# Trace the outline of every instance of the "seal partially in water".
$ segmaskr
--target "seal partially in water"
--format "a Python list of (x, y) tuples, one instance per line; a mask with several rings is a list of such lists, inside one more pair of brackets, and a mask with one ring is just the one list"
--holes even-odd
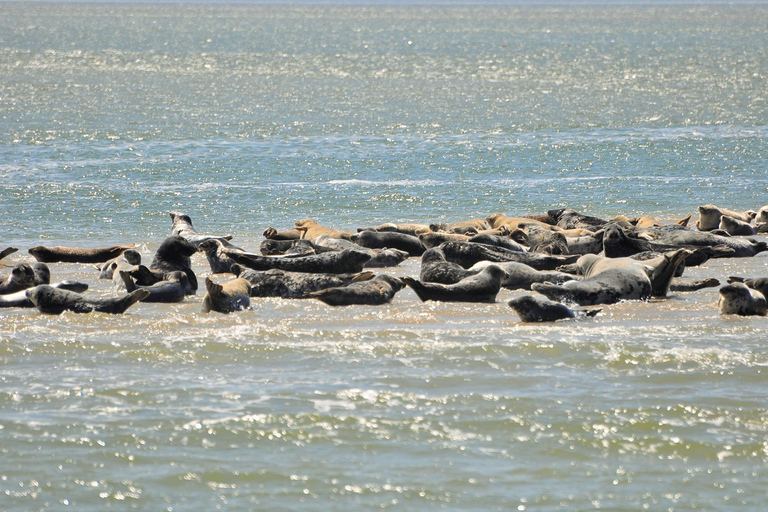
[(237, 278), (222, 284), (215, 283), (210, 278), (206, 278), (206, 287), (207, 291), (202, 303), (202, 311), (205, 312), (215, 311), (223, 313), (228, 313), (241, 310), (246, 309), (250, 306), (250, 285), (248, 281), (242, 278)]
[(719, 313), (722, 315), (733, 314), (745, 316), (765, 316), (768, 309), (768, 304), (764, 295), (756, 290), (747, 287), (744, 283), (735, 282), (719, 288), (720, 297), (718, 303)]
[(499, 266), (491, 265), (484, 269), (480, 273), (465, 278), (457, 283), (450, 285), (435, 283), (425, 283), (409, 277), (401, 278), (408, 286), (412, 288), (421, 301), (426, 301), (430, 300), (437, 301), (466, 302), (495, 302), (496, 297), (501, 288), (501, 282), (508, 276)]
[(121, 314), (134, 304), (147, 296), (149, 292), (143, 289), (137, 290), (120, 298), (88, 299), (77, 293), (47, 285), (41, 285), (26, 290), (26, 295), (41, 313), (58, 315), (66, 311), (72, 311), (78, 313), (103, 312), (113, 314)]
[(183, 301), (187, 293), (189, 284), (187, 275), (183, 272), (179, 271), (174, 271), (166, 274), (165, 279), (149, 286), (143, 286), (137, 285), (131, 277), (129, 272), (123, 271), (119, 271), (120, 276), (124, 283), (125, 287), (128, 292), (132, 292), (138, 289), (143, 289), (148, 291), (149, 295), (141, 300), (141, 302), (160, 303), (174, 303)]
[(121, 270), (127, 270), (131, 267), (141, 264), (141, 254), (137, 251), (133, 249), (128, 249), (119, 256), (109, 260), (102, 265), (100, 269), (99, 279), (107, 279), (112, 280), (116, 271)]
[(257, 271), (236, 263), (232, 267), (232, 272), (237, 276), (247, 279), (251, 285), (250, 297), (258, 297), (305, 298), (309, 293), (328, 288), (344, 286), (354, 282), (365, 281), (373, 278), (374, 274), (369, 271), (354, 273), (331, 274), (327, 273), (310, 273), (286, 271), (275, 269), (264, 271)]
[(342, 251), (337, 251), (307, 256), (289, 257), (291, 258), (265, 256), (249, 253), (243, 253), (227, 251), (226, 254), (234, 261), (249, 268), (256, 270), (263, 270), (276, 269), (299, 272), (326, 273), (354, 273), (362, 271), (364, 266), (371, 258), (370, 254), (353, 249), (346, 249)]
[(4, 259), (5, 257), (18, 251), (18, 248), (12, 247), (8, 247), (0, 251), (0, 260)]
[(382, 305), (390, 302), (396, 293), (404, 287), (403, 280), (387, 275), (379, 275), (373, 279), (365, 281), (352, 283), (346, 286), (330, 288), (309, 293), (308, 297), (317, 299), (331, 306), (362, 305)]
[[(0, 295), (0, 308), (31, 308), (35, 307), (26, 294), (26, 290), (22, 290), (11, 294)], [(88, 284), (72, 280), (67, 280), (50, 285), (55, 288), (72, 291), (72, 292), (81, 293), (85, 291), (89, 288)]]
[(176, 211), (169, 212), (172, 222), (172, 235), (178, 235), (185, 239), (193, 245), (197, 247), (202, 242), (208, 240), (218, 240), (227, 245), (233, 237), (230, 235), (223, 236), (209, 235), (200, 235), (193, 227), (191, 218), (186, 214)]
[[(191, 267), (191, 256), (197, 252), (197, 248), (183, 237), (177, 235), (173, 235), (165, 239), (158, 248), (149, 269), (157, 275), (156, 282), (164, 279), (164, 274), (175, 271), (182, 271), (186, 273), (189, 281), (189, 285), (194, 294), (198, 288), (198, 282), (195, 274)], [(153, 283), (140, 283), (143, 284), (155, 284)]]
[(12, 294), (35, 286), (36, 274), (32, 266), (26, 263), (21, 263), (14, 266), (10, 274), (0, 282), (0, 295), (5, 294)]
[(45, 246), (37, 246), (29, 249), (28, 252), (38, 261), (47, 263), (58, 262), (91, 263), (103, 263), (118, 256), (127, 250), (135, 248), (135, 244), (130, 245), (115, 246), (104, 248), (96, 248), (90, 249), (55, 246), (51, 247)]
[(594, 316), (602, 310), (598, 309), (586, 310), (578, 309), (574, 310), (561, 303), (552, 301), (545, 298), (531, 295), (527, 295), (508, 301), (508, 305), (517, 313), (523, 322), (551, 322), (563, 319), (567, 319), (579, 317)]

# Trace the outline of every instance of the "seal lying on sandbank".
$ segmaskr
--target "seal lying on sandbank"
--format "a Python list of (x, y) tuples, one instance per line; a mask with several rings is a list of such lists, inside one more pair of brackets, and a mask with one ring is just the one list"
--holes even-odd
[(537, 270), (554, 270), (560, 266), (575, 262), (580, 255), (570, 255), (564, 256), (525, 252), (512, 251), (499, 247), (466, 242), (445, 242), (440, 246), (447, 260), (458, 264), (467, 269), (477, 263), (484, 260), (495, 262), (512, 261), (526, 264)]
[(331, 274), (327, 273), (310, 273), (286, 271), (275, 269), (264, 271), (257, 271), (236, 263), (232, 267), (232, 271), (236, 276), (244, 278), (251, 284), (251, 297), (258, 297), (305, 298), (309, 293), (328, 288), (345, 286), (351, 283), (372, 279), (375, 275), (370, 271), (354, 273)]
[(559, 302), (555, 302), (545, 298), (531, 295), (528, 295), (510, 300), (508, 304), (519, 316), (523, 322), (551, 322), (559, 320), (580, 317), (592, 317), (599, 313), (601, 309), (584, 310), (580, 309), (572, 309)]
[(103, 263), (118, 256), (127, 250), (135, 248), (135, 244), (130, 245), (115, 246), (104, 248), (87, 249), (56, 246), (51, 247), (45, 246), (37, 246), (29, 249), (28, 252), (38, 261), (47, 263), (58, 262), (89, 263)]
[(289, 258), (264, 256), (250, 253), (242, 253), (229, 251), (225, 252), (235, 262), (255, 270), (263, 270), (276, 269), (299, 272), (324, 273), (354, 273), (362, 271), (363, 267), (371, 258), (370, 254), (353, 249), (346, 249), (342, 251), (324, 253), (315, 255), (294, 257)]
[(352, 283), (346, 286), (330, 288), (309, 293), (308, 297), (317, 299), (331, 306), (362, 305), (382, 305), (390, 302), (396, 293), (404, 287), (403, 280), (387, 275), (379, 275), (373, 279), (365, 281)]
[(143, 289), (137, 290), (120, 298), (88, 299), (77, 293), (47, 285), (42, 285), (26, 290), (26, 295), (41, 313), (58, 315), (66, 311), (72, 311), (78, 313), (103, 312), (113, 314), (122, 314), (132, 305), (149, 295), (148, 291)]
[(436, 283), (425, 283), (409, 277), (401, 278), (408, 286), (412, 288), (421, 301), (426, 301), (430, 300), (437, 301), (466, 302), (495, 302), (496, 297), (501, 288), (501, 282), (508, 276), (500, 267), (493, 265), (487, 267), (477, 274), (465, 278), (455, 284), (447, 285)]

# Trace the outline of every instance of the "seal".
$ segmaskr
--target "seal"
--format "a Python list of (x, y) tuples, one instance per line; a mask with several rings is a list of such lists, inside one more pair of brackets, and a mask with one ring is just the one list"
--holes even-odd
[(60, 262), (85, 263), (103, 263), (118, 256), (127, 250), (135, 248), (135, 244), (130, 245), (115, 246), (104, 248), (87, 249), (56, 246), (52, 247), (42, 246), (37, 246), (29, 249), (28, 252), (38, 261), (47, 263)]
[(672, 292), (690, 292), (697, 291), (702, 289), (720, 286), (720, 281), (715, 278), (706, 278), (702, 280), (687, 281), (679, 278), (673, 278), (669, 290)]
[(353, 249), (343, 250), (307, 256), (292, 257), (288, 258), (257, 255), (250, 253), (243, 253), (227, 251), (227, 255), (235, 262), (255, 270), (265, 270), (276, 269), (299, 272), (324, 273), (356, 273), (362, 271), (363, 267), (372, 258), (369, 254)]
[(318, 245), (311, 241), (302, 239), (287, 240), (265, 239), (260, 245), (260, 253), (265, 256), (286, 255), (304, 255), (319, 254), (323, 252), (330, 252), (331, 250)]
[(749, 223), (739, 220), (723, 214), (720, 221), (719, 228), (732, 236), (751, 236), (757, 234), (758, 232), (757, 228)]
[(419, 235), (430, 231), (430, 226), (425, 224), (407, 223), (398, 224), (394, 223), (385, 223), (373, 228), (358, 228), (358, 232), (366, 231), (387, 232), (397, 232), (417, 237)]
[(347, 286), (330, 288), (309, 293), (308, 297), (317, 299), (331, 306), (366, 305), (382, 305), (390, 302), (396, 293), (404, 287), (403, 280), (384, 274), (367, 281), (355, 282)]
[(279, 231), (273, 227), (267, 227), (263, 233), (263, 235), (266, 239), (273, 240), (285, 241), (290, 240), (296, 240), (301, 239), (302, 233), (295, 229), (291, 229), (287, 230)]
[(758, 208), (758, 210), (754, 219), (754, 222), (759, 225), (760, 224), (768, 224), (768, 205)]
[(231, 267), (235, 262), (228, 256), (226, 251), (227, 249), (221, 241), (216, 239), (209, 239), (199, 243), (197, 246), (198, 251), (204, 253), (208, 261), (212, 274), (225, 273), (232, 273)]
[(225, 236), (201, 235), (194, 229), (191, 218), (186, 214), (175, 211), (169, 212), (172, 222), (172, 235), (180, 236), (185, 239), (193, 245), (197, 247), (201, 242), (212, 239), (218, 240), (223, 243), (227, 243), (234, 238), (230, 235)]
[[(0, 295), (0, 308), (34, 308), (35, 306), (27, 296), (25, 289), (11, 294)], [(88, 284), (72, 280), (66, 280), (49, 286), (78, 293), (82, 293), (88, 289)]]
[(768, 298), (768, 278), (753, 278), (751, 279), (738, 276), (731, 276), (726, 279), (729, 284), (740, 282), (744, 284), (751, 289), (759, 291), (763, 295)]
[(119, 298), (87, 299), (78, 293), (53, 287), (49, 285), (41, 285), (26, 290), (26, 295), (41, 313), (58, 315), (66, 311), (72, 311), (76, 313), (102, 312), (112, 314), (121, 314), (134, 304), (149, 294), (146, 290), (140, 289)]
[[(178, 235), (172, 235), (164, 240), (158, 248), (153, 259), (149, 269), (159, 275), (157, 281), (164, 280), (163, 274), (175, 271), (182, 271), (186, 273), (189, 281), (190, 289), (195, 293), (198, 288), (198, 282), (195, 274), (191, 267), (191, 261), (190, 257), (197, 252), (197, 248), (184, 238)], [(141, 283), (142, 285), (155, 283)]]
[(590, 234), (577, 237), (572, 237), (566, 236), (566, 241), (568, 253), (566, 254), (578, 254), (582, 255), (587, 254), (599, 254), (603, 249), (603, 238), (605, 231), (602, 229)]
[(563, 233), (541, 228), (537, 226), (529, 226), (523, 230), (526, 235), (527, 244), (531, 252), (555, 255), (565, 255), (570, 254), (566, 237)]
[(437, 231), (432, 231), (418, 235), (418, 239), (422, 246), (426, 249), (437, 247), (444, 243), (449, 241), (462, 242), (468, 242), (471, 237), (467, 235), (463, 234), (450, 233)]
[(306, 297), (309, 293), (328, 288), (345, 286), (351, 283), (372, 279), (375, 275), (369, 271), (354, 273), (337, 274), (292, 272), (275, 269), (264, 271), (257, 271), (236, 263), (232, 267), (233, 274), (248, 280), (251, 285), (250, 297), (275, 297), (296, 299)]
[(528, 251), (528, 248), (507, 236), (494, 235), (487, 233), (481, 233), (466, 240), (471, 243), (476, 243), (504, 248), (512, 251), (523, 252)]
[(509, 276), (502, 281), (502, 287), (512, 290), (519, 289), (523, 289), (530, 290), (533, 283), (551, 282), (556, 284), (560, 284), (570, 281), (576, 280), (576, 277), (567, 273), (556, 271), (538, 271), (529, 266), (522, 263), (514, 262), (498, 262), (494, 263), (487, 261), (481, 261), (469, 268), (468, 272), (478, 272), (490, 265), (496, 265), (503, 269)]
[[(126, 273), (135, 283), (139, 287), (148, 287), (171, 279), (170, 275), (176, 270), (171, 272), (153, 271), (143, 265), (138, 265), (126, 271), (118, 271), (113, 281), (119, 280), (122, 287), (125, 287), (125, 283), (121, 273), (122, 272)], [(189, 282), (189, 273), (183, 271), (187, 277), (185, 295), (195, 295), (196, 290), (194, 290)]]
[(34, 282), (34, 286), (46, 284), (50, 284), (50, 278), (51, 276), (49, 267), (45, 263), (39, 262), (35, 262), (32, 266), (35, 275)]
[(207, 292), (203, 299), (202, 306), (202, 311), (205, 312), (215, 311), (223, 313), (228, 313), (245, 309), (250, 308), (250, 284), (246, 279), (240, 278), (233, 279), (223, 284), (218, 284), (214, 282), (209, 278), (205, 278)]
[(454, 284), (469, 276), (478, 274), (480, 270), (467, 270), (457, 263), (447, 261), (441, 248), (437, 247), (433, 247), (424, 252), (421, 258), (421, 267), (419, 279), (423, 282), (428, 282), (446, 284)]
[(397, 249), (381, 248), (371, 249), (365, 248), (349, 240), (337, 239), (332, 238), (322, 235), (315, 240), (315, 245), (324, 249), (339, 251), (346, 249), (353, 249), (371, 254), (371, 259), (365, 264), (364, 268), (381, 268), (397, 266), (410, 256), (408, 252)]
[(744, 283), (736, 282), (722, 286), (719, 291), (720, 295), (718, 302), (719, 314), (724, 315), (733, 314), (745, 316), (765, 316), (768, 308), (765, 296), (761, 293), (746, 286)]
[(533, 283), (530, 288), (552, 300), (569, 303), (575, 303), (583, 306), (587, 305), (610, 304), (625, 300), (649, 300), (652, 296), (652, 287), (646, 269), (639, 265), (632, 265), (625, 267), (611, 268), (592, 277), (581, 281), (570, 281), (560, 285), (549, 283)]
[(511, 251), (504, 248), (466, 242), (445, 242), (440, 247), (445, 255), (447, 261), (456, 263), (465, 268), (469, 268), (480, 261), (487, 260), (493, 262), (513, 261), (526, 264), (537, 270), (554, 270), (560, 266), (575, 262), (580, 256), (572, 255), (564, 256), (525, 252)]
[(426, 249), (418, 237), (396, 232), (386, 232), (362, 231), (351, 236), (350, 240), (360, 246), (370, 249), (375, 249), (392, 248), (407, 252), (411, 256), (421, 256)]
[(139, 252), (133, 249), (128, 249), (119, 256), (109, 260), (100, 267), (99, 279), (113, 279), (115, 270), (126, 270), (131, 267), (141, 264), (141, 256)]
[(508, 306), (512, 308), (518, 315), (523, 322), (551, 322), (564, 319), (570, 319), (578, 317), (593, 317), (602, 310), (600, 309), (585, 310), (579, 309), (572, 309), (559, 302), (555, 302), (545, 298), (531, 295), (527, 295), (508, 301)]
[(454, 284), (448, 285), (436, 283), (424, 283), (410, 277), (402, 277), (405, 284), (412, 288), (421, 301), (476, 302), (495, 302), (496, 297), (501, 288), (501, 282), (508, 276), (499, 266), (491, 265), (475, 275), (469, 276)]
[(696, 223), (697, 228), (701, 231), (710, 231), (718, 228), (720, 224), (722, 216), (725, 215), (745, 222), (749, 222), (756, 216), (757, 212), (750, 210), (742, 212), (721, 208), (711, 204), (698, 206), (698, 211), (700, 218)]
[(35, 286), (36, 274), (32, 266), (27, 263), (19, 263), (13, 267), (10, 275), (3, 279), (0, 283), (0, 295), (10, 294), (30, 288)]
[(602, 226), (609, 222), (603, 219), (582, 214), (571, 208), (565, 208), (563, 209), (554, 209), (547, 212), (550, 218), (554, 220), (556, 225), (562, 229), (582, 229), (593, 230)]
[(141, 300), (141, 302), (158, 303), (173, 303), (182, 302), (187, 294), (189, 285), (187, 275), (181, 271), (174, 271), (167, 274), (164, 280), (149, 286), (138, 286), (131, 277), (129, 272), (119, 270), (119, 274), (124, 283), (126, 289), (129, 293), (139, 289), (143, 289), (148, 291), (149, 295)]
[(295, 229), (301, 233), (301, 238), (313, 241), (318, 237), (322, 235), (326, 235), (335, 238), (350, 239), (352, 233), (344, 232), (320, 225), (318, 222), (312, 219), (304, 219), (295, 222)]

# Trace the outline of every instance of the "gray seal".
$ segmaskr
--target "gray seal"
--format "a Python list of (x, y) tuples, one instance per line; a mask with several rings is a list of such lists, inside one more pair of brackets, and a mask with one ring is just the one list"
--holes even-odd
[(447, 260), (457, 263), (466, 269), (483, 260), (495, 262), (513, 261), (526, 264), (537, 270), (555, 270), (557, 267), (575, 262), (580, 255), (569, 255), (565, 256), (513, 251), (499, 247), (466, 242), (445, 242), (440, 247), (443, 251)]
[(53, 287), (49, 285), (42, 285), (26, 290), (26, 295), (41, 313), (58, 315), (66, 311), (71, 311), (78, 313), (103, 312), (113, 314), (121, 314), (134, 304), (147, 296), (149, 292), (143, 289), (135, 291), (119, 298), (87, 299), (78, 293)]
[(745, 316), (765, 316), (768, 308), (765, 296), (761, 293), (746, 286), (744, 283), (735, 282), (721, 287), (719, 291), (720, 295), (718, 302), (719, 313), (722, 315), (733, 314)]
[(364, 305), (382, 305), (390, 302), (396, 293), (404, 287), (403, 280), (387, 275), (379, 275), (373, 279), (365, 281), (352, 283), (347, 286), (330, 288), (309, 293), (308, 297), (317, 299), (331, 306)]
[(756, 278), (751, 279), (737, 276), (731, 276), (727, 278), (727, 282), (730, 284), (738, 282), (744, 283), (748, 287), (759, 292), (768, 298), (768, 277)]
[(157, 281), (164, 280), (164, 274), (175, 271), (182, 271), (186, 273), (189, 281), (190, 287), (195, 292), (198, 288), (198, 282), (195, 274), (191, 267), (191, 256), (197, 252), (197, 248), (184, 238), (178, 235), (174, 235), (165, 239), (158, 248), (151, 264), (148, 269), (160, 275)]
[(552, 300), (569, 303), (575, 303), (581, 305), (611, 304), (624, 300), (649, 300), (652, 296), (652, 289), (651, 282), (645, 269), (639, 265), (609, 269), (583, 281), (570, 281), (560, 285), (549, 283), (534, 283), (530, 288)]
[(315, 245), (320, 248), (339, 251), (350, 248), (365, 252), (371, 255), (371, 259), (365, 264), (364, 268), (378, 268), (393, 267), (398, 265), (410, 257), (409, 253), (400, 249), (390, 248), (365, 248), (351, 241), (342, 239), (336, 239), (323, 235), (315, 239)]
[(401, 278), (408, 286), (412, 288), (421, 301), (476, 302), (495, 302), (496, 297), (501, 288), (501, 283), (508, 276), (500, 267), (491, 265), (475, 275), (467, 277), (457, 283), (449, 285), (434, 283), (425, 283), (409, 277)]
[(223, 313), (230, 313), (236, 311), (247, 309), (250, 305), (250, 285), (248, 281), (242, 278), (237, 278), (222, 284), (215, 283), (210, 278), (206, 278), (206, 286), (207, 292), (203, 299), (202, 306), (202, 311), (205, 312), (215, 311)]
[(421, 267), (419, 279), (423, 282), (428, 282), (446, 284), (454, 284), (469, 276), (478, 274), (480, 270), (468, 270), (456, 263), (447, 261), (445, 255), (440, 247), (433, 247), (424, 252), (421, 258)]
[(0, 282), (0, 295), (6, 294), (10, 294), (30, 288), (36, 285), (36, 274), (32, 266), (27, 263), (21, 263), (14, 266), (10, 274)]
[(556, 271), (538, 271), (527, 265), (522, 263), (512, 262), (498, 262), (494, 263), (486, 261), (481, 261), (469, 268), (469, 272), (478, 272), (484, 268), (491, 265), (497, 265), (505, 271), (508, 276), (502, 283), (502, 287), (512, 290), (521, 289), (530, 290), (533, 283), (551, 282), (556, 284), (560, 284), (578, 279), (574, 276), (567, 273)]
[(134, 249), (134, 245), (115, 246), (104, 248), (98, 248), (90, 249), (55, 246), (51, 247), (47, 246), (37, 246), (29, 249), (28, 252), (38, 261), (47, 263), (58, 262), (87, 263), (103, 263), (118, 256), (128, 249)]
[(254, 270), (265, 270), (276, 269), (299, 272), (324, 273), (354, 273), (362, 271), (364, 266), (371, 258), (369, 254), (353, 249), (343, 250), (307, 256), (289, 257), (277, 257), (265, 256), (249, 253), (243, 253), (227, 251), (227, 255), (236, 262)]
[(418, 238), (413, 236), (397, 232), (386, 232), (362, 231), (349, 237), (350, 240), (363, 247), (370, 249), (377, 249), (392, 248), (407, 252), (411, 256), (421, 256), (426, 248)]
[(523, 322), (551, 322), (564, 319), (570, 319), (579, 317), (594, 316), (601, 311), (600, 309), (584, 310), (578, 309), (574, 310), (561, 303), (552, 301), (543, 297), (527, 295), (508, 301), (508, 305), (515, 311)]
[(187, 276), (184, 272), (178, 271), (174, 271), (167, 274), (163, 280), (149, 286), (138, 286), (131, 277), (129, 272), (123, 271), (119, 271), (120, 276), (124, 283), (128, 293), (138, 289), (143, 289), (149, 291), (149, 295), (141, 300), (141, 302), (156, 303), (173, 303), (182, 302), (187, 294), (189, 285)]
[[(22, 290), (11, 294), (0, 295), (0, 308), (33, 308), (35, 307), (31, 300), (26, 296), (26, 290)], [(88, 289), (88, 284), (72, 280), (66, 280), (49, 286), (78, 293), (82, 293)]]
[(193, 227), (191, 218), (182, 212), (172, 211), (169, 212), (172, 222), (172, 235), (181, 236), (193, 245), (197, 247), (202, 242), (208, 240), (218, 240), (227, 244), (234, 238), (230, 235), (223, 236), (209, 235), (200, 235)]
[(234, 275), (247, 279), (251, 285), (251, 297), (305, 298), (309, 293), (328, 288), (345, 286), (351, 283), (372, 279), (375, 275), (369, 271), (354, 273), (331, 274), (327, 273), (310, 273), (286, 271), (275, 269), (264, 271), (257, 271), (235, 263), (232, 268)]
[(133, 249), (128, 249), (119, 256), (108, 261), (101, 266), (100, 270), (99, 279), (105, 279), (112, 280), (114, 276), (115, 271), (120, 270), (126, 270), (133, 266), (141, 264), (141, 254), (137, 251)]

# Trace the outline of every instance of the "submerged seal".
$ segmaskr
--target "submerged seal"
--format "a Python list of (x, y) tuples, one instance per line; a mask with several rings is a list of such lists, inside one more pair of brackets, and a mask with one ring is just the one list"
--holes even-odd
[(135, 244), (130, 245), (115, 246), (104, 248), (87, 249), (56, 246), (52, 247), (44, 246), (37, 246), (29, 249), (28, 252), (38, 261), (47, 263), (58, 262), (91, 263), (103, 263), (118, 256), (128, 249), (133, 249)]
[(768, 306), (765, 296), (761, 293), (748, 287), (743, 283), (735, 282), (719, 288), (720, 297), (718, 303), (719, 312), (721, 315), (732, 314), (747, 316), (765, 316), (768, 310)]
[(241, 310), (246, 309), (250, 306), (250, 284), (246, 279), (238, 278), (229, 281), (223, 284), (214, 283), (210, 278), (206, 278), (206, 287), (207, 291), (202, 303), (202, 311), (205, 312), (215, 311), (223, 313), (228, 313)]
[(437, 301), (468, 302), (495, 302), (496, 297), (501, 288), (501, 282), (508, 276), (499, 266), (491, 265), (484, 269), (480, 273), (465, 278), (457, 283), (449, 285), (434, 283), (425, 283), (409, 277), (401, 278), (408, 286), (412, 288), (421, 301), (426, 301), (430, 300)]
[(552, 301), (546, 298), (530, 295), (520, 297), (510, 300), (508, 304), (519, 316), (523, 322), (551, 322), (563, 319), (575, 318), (579, 316), (594, 316), (601, 311), (600, 309), (584, 310), (579, 309), (574, 310), (561, 303)]
[(49, 285), (42, 285), (26, 290), (26, 295), (41, 313), (50, 314), (60, 314), (66, 310), (78, 313), (102, 312), (113, 314), (122, 314), (131, 306), (147, 296), (150, 292), (140, 289), (119, 298), (88, 299), (77, 293), (53, 287)]
[(347, 286), (330, 288), (309, 293), (308, 297), (317, 299), (331, 306), (362, 305), (382, 305), (390, 302), (396, 293), (404, 287), (403, 280), (387, 275), (381, 275), (370, 280), (352, 283)]

